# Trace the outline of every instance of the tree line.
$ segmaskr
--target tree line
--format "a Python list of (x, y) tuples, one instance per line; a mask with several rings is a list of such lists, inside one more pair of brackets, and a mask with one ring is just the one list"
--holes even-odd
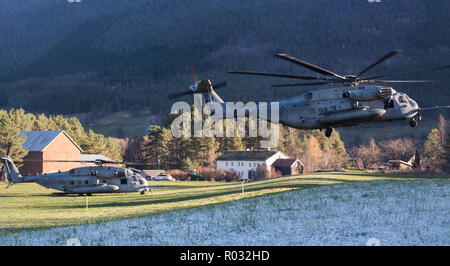
[(376, 142), (372, 137), (368, 143), (363, 143), (353, 147), (349, 150), (350, 156), (354, 159), (356, 163), (360, 162), (360, 168), (365, 169), (377, 169), (379, 165), (388, 162), (388, 160), (401, 160), (407, 162), (413, 157), (412, 166), (415, 170), (439, 173), (450, 171), (450, 133), (448, 129), (450, 123), (440, 114), (437, 128), (432, 129), (428, 136), (422, 148), (418, 146), (412, 138), (399, 138)]
[(25, 131), (38, 131), (61, 130), (65, 131), (82, 149), (84, 154), (102, 154), (114, 160), (121, 160), (121, 148), (113, 138), (108, 138), (96, 133), (91, 130), (86, 131), (80, 122), (76, 117), (65, 117), (61, 115), (51, 115), (26, 113), (23, 109), (12, 109), (8, 110), (0, 110), (0, 154), (4, 155), (8, 155), (14, 160), (19, 160), (26, 156), (28, 152), (21, 146), (26, 140), (26, 136), (19, 136), (20, 132)]
[[(147, 135), (126, 140), (124, 144), (124, 159), (128, 161), (142, 161), (166, 170), (177, 169), (185, 172), (191, 169), (200, 169), (205, 173), (210, 173), (211, 169), (215, 169), (215, 159), (226, 151), (237, 151), (256, 149), (260, 149), (260, 141), (264, 139), (260, 136), (249, 138), (247, 130), (244, 138), (237, 135), (237, 124), (233, 122), (234, 137), (174, 137), (171, 132), (170, 125), (174, 117), (169, 115), (163, 126), (154, 125), (150, 127)], [(290, 128), (279, 125), (279, 139), (278, 146), (274, 148), (292, 157), (299, 158), (305, 166), (305, 171), (311, 172), (321, 169), (332, 169), (346, 166), (348, 154), (337, 130), (330, 138), (325, 137), (323, 132), (316, 130), (307, 131)], [(227, 124), (223, 120), (224, 132)], [(248, 118), (245, 125), (248, 131)]]

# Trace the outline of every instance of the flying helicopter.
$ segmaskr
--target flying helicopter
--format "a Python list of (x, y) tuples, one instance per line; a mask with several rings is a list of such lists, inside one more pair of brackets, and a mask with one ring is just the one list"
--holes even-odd
[(7, 188), (17, 183), (29, 183), (34, 182), (44, 187), (57, 190), (62, 192), (57, 194), (74, 194), (91, 196), (94, 193), (110, 193), (133, 192), (138, 192), (142, 195), (150, 189), (146, 178), (146, 174), (141, 170), (130, 168), (126, 168), (107, 165), (114, 164), (120, 164), (123, 162), (117, 162), (101, 160), (89, 161), (55, 160), (44, 160), (47, 162), (80, 162), (95, 163), (97, 166), (90, 166), (75, 168), (68, 171), (30, 176), (22, 176), (19, 172), (12, 159), (8, 156), (1, 156), (0, 158), (9, 183)]
[[(232, 74), (254, 75), (308, 80), (312, 82), (271, 85), (275, 87), (335, 85), (340, 86), (309, 91), (299, 96), (278, 100), (279, 106), (279, 123), (296, 129), (325, 129), (325, 136), (331, 137), (333, 128), (366, 124), (404, 120), (410, 120), (409, 125), (415, 128), (421, 118), (420, 111), (436, 109), (450, 108), (450, 106), (440, 106), (421, 108), (417, 103), (405, 93), (388, 86), (373, 84), (377, 83), (422, 83), (435, 82), (435, 80), (395, 80), (383, 79), (387, 76), (379, 76), (363, 77), (366, 73), (386, 60), (402, 51), (396, 50), (388, 53), (355, 75), (341, 75), (286, 54), (277, 54), (278, 57), (323, 75), (323, 77), (306, 76), (265, 72), (243, 71), (227, 71)], [(228, 106), (216, 93), (210, 80), (200, 80), (191, 85), (189, 91), (171, 95), (168, 99), (173, 99), (180, 96), (190, 94), (203, 94), (206, 101), (215, 101), (221, 103), (224, 109)], [(407, 73), (431, 71), (450, 68), (450, 65), (414, 71), (403, 72)]]

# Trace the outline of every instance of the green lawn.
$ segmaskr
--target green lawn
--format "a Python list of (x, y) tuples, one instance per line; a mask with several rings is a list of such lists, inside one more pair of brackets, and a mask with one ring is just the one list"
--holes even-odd
[[(97, 194), (88, 198), (89, 205), (86, 212), (86, 197), (74, 196), (56, 196), (52, 195), (53, 190), (47, 189), (33, 183), (29, 184), (17, 184), (6, 190), (4, 184), (0, 185), (0, 234), (19, 231), (25, 229), (34, 229), (58, 226), (82, 224), (86, 223), (149, 215), (172, 210), (188, 208), (237, 200), (245, 198), (297, 189), (306, 189), (313, 186), (339, 184), (345, 182), (363, 181), (389, 179), (401, 181), (406, 179), (417, 178), (413, 176), (392, 176), (350, 171), (352, 172), (330, 172), (305, 174), (298, 176), (284, 177), (249, 183), (245, 183), (245, 192), (243, 196), (241, 183), (235, 182), (175, 181), (153, 181), (149, 183), (153, 186), (153, 192), (142, 195), (135, 193)], [(445, 179), (449, 177), (440, 177)]]
[(143, 114), (133, 115), (128, 112), (124, 111), (125, 112), (117, 112), (99, 119), (95, 121), (91, 124), (87, 126), (87, 129), (92, 129), (94, 132), (102, 134), (108, 137), (110, 136), (117, 137), (131, 137), (140, 136), (144, 135), (148, 133), (148, 129), (150, 125), (155, 118), (147, 114)]

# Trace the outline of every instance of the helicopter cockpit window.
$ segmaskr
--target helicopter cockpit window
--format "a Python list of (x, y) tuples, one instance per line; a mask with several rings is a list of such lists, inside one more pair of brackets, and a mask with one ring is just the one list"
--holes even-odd
[(139, 180), (139, 183), (142, 185), (144, 185), (144, 181), (141, 177)]
[(400, 103), (406, 103), (407, 102), (403, 96), (399, 96), (399, 98), (398, 98)]
[(121, 170), (117, 171), (116, 176), (119, 177), (124, 177), (125, 176), (125, 172), (123, 171), (119, 171)]
[(137, 180), (138, 179), (134, 176), (132, 176), (132, 181), (136, 182)]

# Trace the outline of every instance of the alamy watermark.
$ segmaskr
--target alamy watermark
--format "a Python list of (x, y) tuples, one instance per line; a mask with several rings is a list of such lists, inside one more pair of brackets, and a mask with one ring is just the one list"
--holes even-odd
[(66, 241), (66, 246), (81, 246), (81, 243), (79, 239), (77, 238), (71, 238)]
[[(242, 102), (231, 102), (221, 103), (212, 101), (203, 105), (201, 95), (196, 93), (194, 96), (194, 110), (192, 110), (190, 104), (182, 101), (174, 103), (171, 109), (171, 114), (180, 115), (173, 120), (171, 127), (171, 132), (174, 137), (246, 137), (246, 123), (245, 119), (248, 115), (248, 137), (261, 137), (265, 139), (260, 142), (261, 148), (274, 148), (278, 146), (279, 138), (279, 102), (260, 102), (257, 104), (254, 102), (249, 102), (245, 104)], [(268, 126), (269, 114), (270, 112), (270, 129)], [(226, 119), (225, 130), (223, 120)], [(203, 121), (205, 115), (208, 117)]]
[(366, 243), (365, 245), (368, 246), (381, 246), (381, 242), (380, 239), (376, 238), (369, 238)]

